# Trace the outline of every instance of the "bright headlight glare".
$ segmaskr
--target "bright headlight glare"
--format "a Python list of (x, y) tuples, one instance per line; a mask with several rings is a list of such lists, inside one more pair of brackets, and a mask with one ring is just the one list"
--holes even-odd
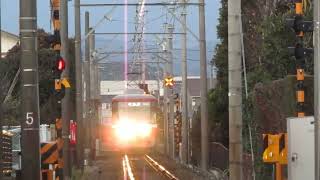
[(115, 129), (115, 133), (117, 137), (121, 140), (129, 140), (133, 139), (137, 137), (147, 137), (151, 135), (152, 130), (152, 126), (146, 123), (142, 123), (131, 121), (120, 121), (112, 127)]

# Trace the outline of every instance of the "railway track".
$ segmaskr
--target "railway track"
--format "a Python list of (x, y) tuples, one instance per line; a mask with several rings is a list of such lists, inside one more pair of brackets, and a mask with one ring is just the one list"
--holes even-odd
[(156, 161), (148, 155), (138, 156), (130, 155), (132, 156), (124, 155), (122, 159), (122, 163), (124, 180), (150, 180), (148, 179), (157, 180), (178, 180), (178, 178), (171, 173), (163, 166)]

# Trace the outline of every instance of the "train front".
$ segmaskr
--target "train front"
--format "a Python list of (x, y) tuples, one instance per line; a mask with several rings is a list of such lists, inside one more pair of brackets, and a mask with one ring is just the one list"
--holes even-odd
[(153, 147), (155, 144), (156, 132), (157, 128), (156, 119), (157, 99), (153, 96), (145, 94), (132, 94), (128, 95), (124, 95), (116, 96), (112, 101), (112, 131), (114, 144), (117, 149), (147, 149)]

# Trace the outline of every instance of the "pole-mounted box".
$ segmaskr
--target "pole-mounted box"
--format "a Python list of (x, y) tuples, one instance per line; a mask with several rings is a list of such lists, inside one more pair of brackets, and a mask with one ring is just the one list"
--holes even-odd
[(287, 118), (288, 143), (288, 178), (291, 180), (299, 180), (306, 179), (311, 180), (315, 179), (315, 162), (314, 139), (314, 117), (308, 116), (310, 117)]

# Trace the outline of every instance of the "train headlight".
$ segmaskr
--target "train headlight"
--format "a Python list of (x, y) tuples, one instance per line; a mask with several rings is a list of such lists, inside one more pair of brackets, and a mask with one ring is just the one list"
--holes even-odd
[(137, 133), (137, 135), (141, 137), (146, 137), (150, 136), (152, 131), (152, 127), (148, 124), (138, 124), (137, 129), (136, 127)]
[(140, 137), (145, 138), (150, 136), (152, 132), (152, 126), (146, 123), (142, 123), (133, 121), (122, 120), (124, 121), (120, 121), (113, 126), (113, 129), (114, 127), (116, 137), (123, 141), (128, 141)]
[(133, 139), (135, 134), (134, 130), (128, 125), (122, 124), (120, 125), (118, 125), (115, 129), (115, 133), (118, 139), (119, 138), (121, 140), (125, 141)]

